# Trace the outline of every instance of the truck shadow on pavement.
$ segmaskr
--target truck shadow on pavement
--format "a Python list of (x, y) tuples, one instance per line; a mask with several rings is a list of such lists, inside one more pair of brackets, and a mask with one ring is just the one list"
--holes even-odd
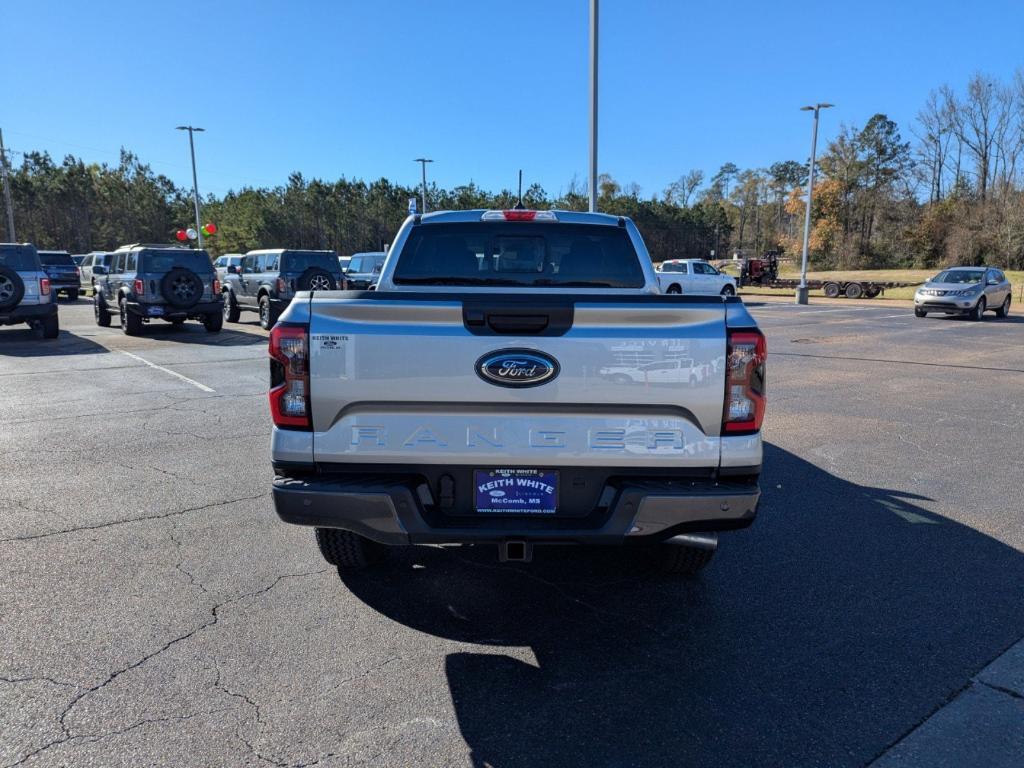
[(24, 358), (59, 356), (69, 356), (107, 353), (108, 349), (89, 339), (61, 329), (58, 339), (43, 339), (40, 332), (26, 327), (15, 329), (6, 329), (0, 326), (0, 356)]
[(441, 638), (481, 647), (450, 652), (444, 666), (458, 723), (476, 766), (491, 766), (864, 765), (925, 718), (988, 662), (1024, 634), (1024, 555), (992, 538), (922, 508), (923, 497), (850, 483), (780, 448), (767, 445), (760, 517), (750, 530), (721, 535), (719, 554), (700, 578), (690, 581), (656, 575), (641, 554), (615, 549), (537, 548), (533, 564), (498, 565), (494, 548), (416, 548), (380, 572), (342, 578), (355, 596), (394, 621)]

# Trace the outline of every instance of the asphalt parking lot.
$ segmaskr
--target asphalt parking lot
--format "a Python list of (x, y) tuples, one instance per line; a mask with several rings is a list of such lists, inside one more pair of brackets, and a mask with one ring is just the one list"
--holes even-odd
[(755, 300), (750, 305), (768, 336), (770, 398), (761, 514), (752, 529), (723, 535), (717, 559), (696, 582), (668, 579), (616, 551), (539, 550), (531, 565), (499, 565), (491, 549), (420, 548), (371, 575), (341, 578), (320, 559), (311, 532), (279, 523), (270, 504), (265, 338), (252, 316), (214, 336), (192, 321), (181, 331), (158, 325), (140, 339), (95, 326), (88, 299), (61, 306), (61, 337), (46, 343), (24, 329), (0, 331), (0, 766), (84, 765), (473, 766), (867, 765), (958, 693), (979, 670), (1024, 636), (1024, 500), (1020, 485), (1024, 430), (1024, 315), (978, 323), (939, 317), (917, 319), (904, 303), (819, 302), (807, 307)]

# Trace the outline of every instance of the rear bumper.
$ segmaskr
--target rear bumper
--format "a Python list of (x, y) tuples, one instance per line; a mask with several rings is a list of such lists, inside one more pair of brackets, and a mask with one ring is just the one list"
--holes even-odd
[(495, 517), (471, 514), (451, 515), (435, 510), (429, 487), (416, 477), (397, 478), (382, 476), (375, 478), (327, 477), (293, 478), (277, 476), (272, 486), (276, 512), (284, 522), (299, 525), (345, 529), (387, 545), (490, 542), (514, 539), (542, 543), (613, 544), (661, 540), (683, 532), (732, 530), (749, 526), (755, 519), (760, 492), (755, 477), (737, 478), (734, 483), (709, 480), (666, 481), (661, 479), (626, 478), (607, 493), (608, 502), (585, 517)]
[[(188, 308), (178, 308), (168, 304), (154, 304), (135, 302), (127, 302), (126, 307), (128, 311), (146, 318), (163, 319), (183, 319), (211, 314), (220, 314), (223, 310), (223, 299), (218, 299), (213, 301), (200, 302)], [(159, 308), (159, 312), (154, 315), (153, 308)]]
[(70, 276), (60, 276), (56, 277), (52, 276), (49, 277), (51, 289), (57, 289), (61, 290), (70, 289), (79, 289), (81, 286), (80, 278), (76, 275)]
[(35, 320), (40, 320), (44, 318), (58, 313), (58, 306), (50, 300), (46, 303), (33, 305), (18, 305), (12, 309), (6, 310), (0, 309), (0, 325), (6, 325), (13, 324)]

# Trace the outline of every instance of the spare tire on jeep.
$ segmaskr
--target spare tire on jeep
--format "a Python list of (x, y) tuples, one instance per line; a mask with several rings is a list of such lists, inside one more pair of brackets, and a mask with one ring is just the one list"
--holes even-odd
[(204, 287), (201, 279), (192, 271), (183, 267), (174, 267), (163, 276), (160, 282), (160, 293), (169, 304), (179, 308), (188, 308), (198, 303), (202, 297)]
[(16, 306), (20, 302), (24, 295), (25, 287), (24, 282), (17, 272), (13, 269), (4, 265), (0, 265), (0, 309), (4, 309)]
[(318, 267), (309, 267), (301, 274), (296, 283), (297, 289), (302, 291), (319, 290), (336, 290), (336, 282), (333, 276), (325, 269)]

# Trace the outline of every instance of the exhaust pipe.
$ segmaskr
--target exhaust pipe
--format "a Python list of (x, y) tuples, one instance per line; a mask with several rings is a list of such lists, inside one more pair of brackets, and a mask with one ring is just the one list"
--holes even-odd
[(532, 558), (533, 545), (528, 542), (517, 540), (502, 541), (499, 545), (499, 562), (530, 562)]

